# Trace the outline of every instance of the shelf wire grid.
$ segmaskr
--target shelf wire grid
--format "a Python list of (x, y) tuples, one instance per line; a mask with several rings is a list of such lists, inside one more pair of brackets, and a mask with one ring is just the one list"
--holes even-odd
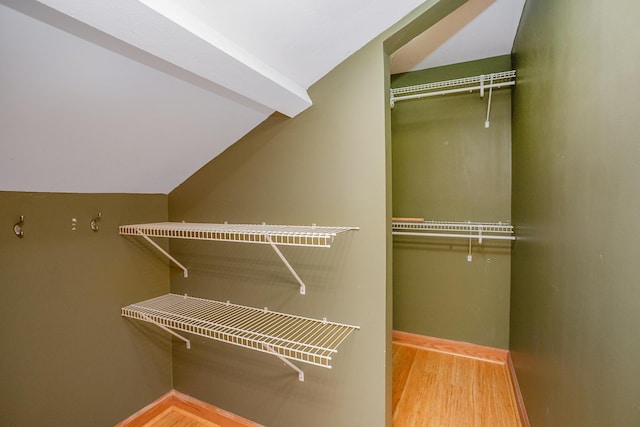
[(201, 240), (242, 242), (297, 246), (329, 247), (337, 234), (346, 231), (359, 229), (355, 227), (303, 226), (254, 224), (233, 224), (164, 222), (160, 223), (125, 225), (118, 227), (121, 235), (138, 235), (143, 234), (150, 237), (162, 237)]
[(516, 71), (512, 70), (508, 71), (449, 80), (423, 84), (391, 89), (392, 98), (417, 93), (428, 93), (434, 91), (438, 91), (453, 88), (463, 88), (467, 86), (473, 87), (483, 82), (488, 83), (493, 77), (493, 84), (495, 85), (504, 84), (516, 78)]
[(121, 308), (123, 316), (158, 324), (171, 329), (186, 332), (243, 347), (271, 354), (275, 353), (287, 358), (330, 369), (331, 355), (337, 352), (337, 348), (351, 332), (360, 327), (276, 312), (267, 310), (211, 300), (172, 294), (168, 294)]
[(421, 222), (392, 222), (392, 227), (393, 231), (413, 231), (418, 232), (423, 231), (456, 232), (465, 233), (473, 232), (492, 233), (513, 234), (513, 226), (508, 222), (472, 222), (436, 221), (425, 221)]

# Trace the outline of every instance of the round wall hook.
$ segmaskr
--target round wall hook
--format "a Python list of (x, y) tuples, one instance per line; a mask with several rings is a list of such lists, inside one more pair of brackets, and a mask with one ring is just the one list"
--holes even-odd
[(23, 238), (24, 234), (22, 228), (22, 226), (24, 222), (24, 217), (22, 214), (18, 222), (14, 224), (13, 229), (15, 235), (20, 238)]
[(90, 225), (91, 229), (95, 232), (97, 232), (99, 229), (97, 222), (97, 221), (101, 220), (101, 213), (98, 213), (97, 217), (93, 218), (90, 223)]

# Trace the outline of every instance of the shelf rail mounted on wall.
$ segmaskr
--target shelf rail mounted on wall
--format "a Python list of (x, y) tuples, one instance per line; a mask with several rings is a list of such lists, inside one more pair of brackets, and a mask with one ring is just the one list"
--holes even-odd
[(160, 252), (183, 270), (184, 277), (188, 277), (188, 269), (154, 241), (151, 237), (159, 237), (200, 240), (269, 244), (300, 285), (300, 293), (304, 295), (306, 291), (306, 285), (282, 253), (278, 246), (330, 247), (337, 234), (346, 231), (360, 229), (356, 227), (344, 227), (318, 226), (314, 224), (309, 226), (274, 225), (260, 224), (250, 224), (163, 222), (159, 223), (124, 225), (118, 227), (121, 235), (141, 236)]
[(485, 90), (489, 90), (485, 128), (489, 127), (490, 123), (489, 119), (490, 115), (492, 92), (494, 88), (496, 89), (515, 85), (516, 70), (507, 71), (480, 75), (444, 81), (434, 82), (410, 86), (391, 89), (390, 103), (392, 109), (396, 102), (402, 101), (449, 94), (479, 91), (481, 98), (484, 98)]
[(467, 260), (472, 262), (471, 246), (474, 239), (478, 239), (478, 244), (483, 244), (483, 239), (494, 240), (515, 240), (513, 226), (507, 222), (480, 222), (426, 221), (421, 218), (394, 218), (392, 221), (392, 234), (400, 236), (434, 237), (447, 238), (461, 238), (469, 240), (469, 249)]
[(262, 309), (198, 298), (173, 294), (167, 294), (121, 308), (122, 316), (149, 322), (185, 341), (190, 349), (190, 340), (178, 334), (174, 330), (185, 332), (274, 355), (297, 372), (300, 381), (304, 381), (304, 372), (289, 360), (293, 360), (331, 369), (330, 362), (338, 347), (358, 326), (349, 325), (270, 311), (266, 307)]

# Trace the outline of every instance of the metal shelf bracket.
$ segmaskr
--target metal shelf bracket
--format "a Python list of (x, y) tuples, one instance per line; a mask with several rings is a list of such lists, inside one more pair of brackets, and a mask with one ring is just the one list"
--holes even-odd
[(300, 286), (300, 294), (305, 296), (306, 292), (306, 287), (304, 283), (277, 246), (268, 235), (265, 235), (265, 238), (287, 268), (298, 282)]
[(304, 382), (304, 372), (299, 368), (291, 362), (276, 352), (275, 351), (272, 347), (267, 344), (263, 344), (263, 348), (270, 354), (271, 354), (279, 359), (288, 366), (294, 370), (298, 372), (298, 378), (300, 382)]
[(489, 128), (490, 126), (490, 119), (489, 121), (490, 116), (491, 104), (493, 87), (494, 87), (493, 83), (494, 79), (494, 74), (491, 74), (490, 76), (489, 93), (487, 107), (487, 111), (485, 124), (485, 128)]
[(157, 322), (148, 316), (142, 313), (139, 315), (146, 321), (153, 324), (163, 330), (176, 337), (180, 339), (186, 343), (186, 349), (191, 349), (190, 340), (186, 338), (172, 330)]
[(155, 247), (158, 251), (164, 255), (182, 269), (184, 277), (187, 278), (188, 276), (188, 269), (182, 264), (178, 261), (153, 240), (140, 230), (137, 230), (137, 234), (142, 237)]

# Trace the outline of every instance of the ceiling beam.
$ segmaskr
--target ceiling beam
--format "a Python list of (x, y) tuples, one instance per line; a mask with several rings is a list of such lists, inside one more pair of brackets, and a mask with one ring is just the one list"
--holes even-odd
[(409, 15), (405, 19), (409, 18), (409, 22), (401, 21), (395, 25), (400, 29), (383, 42), (386, 53), (390, 55), (432, 26), (465, 3), (470, 0), (427, 0)]
[(37, 0), (41, 3), (113, 37), (204, 79), (290, 117), (294, 117), (312, 104), (306, 89), (262, 61), (213, 29), (178, 2), (167, 0), (112, 0), (107, 2), (102, 0)]

